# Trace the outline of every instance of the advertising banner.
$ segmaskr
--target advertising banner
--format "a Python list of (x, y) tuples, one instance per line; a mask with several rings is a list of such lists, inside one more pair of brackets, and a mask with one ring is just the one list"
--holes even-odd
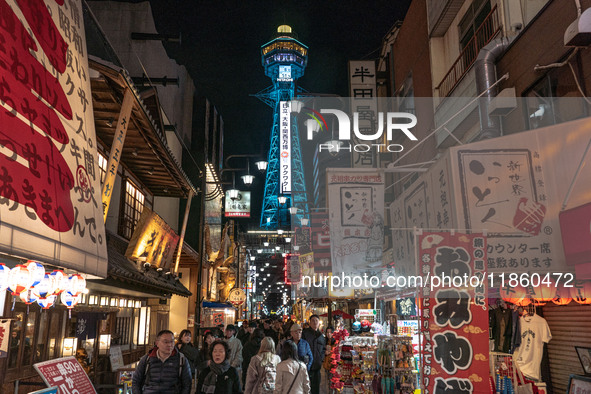
[[(377, 98), (376, 83), (377, 81), (375, 61), (349, 61), (349, 80), (351, 112), (359, 114), (357, 118), (359, 131), (364, 134), (372, 134), (377, 122)], [(377, 167), (377, 155), (371, 151), (360, 151), (354, 150), (351, 152), (352, 158), (352, 166), (355, 168), (373, 168)], [(353, 135), (350, 143), (357, 144), (364, 142), (357, 135)]]
[(292, 158), (291, 149), (291, 101), (280, 101), (280, 142), (280, 190), (281, 194), (291, 194), (291, 162)]
[(172, 228), (158, 215), (146, 207), (144, 207), (129, 244), (125, 256), (133, 260), (138, 260), (144, 263), (149, 263), (156, 267), (168, 267), (172, 264), (172, 260), (179, 238)]
[(488, 342), (489, 334), (486, 279), (486, 237), (481, 234), (469, 234), (445, 232), (423, 233), (418, 239), (420, 270), (424, 285), (421, 290), (422, 307), (420, 328), (424, 339), (421, 351), (423, 360), (422, 371), (422, 383), (425, 394), (443, 392), (484, 393), (490, 390), (489, 383)]
[(58, 387), (60, 393), (74, 393), (97, 394), (88, 376), (75, 357), (71, 356), (51, 360), (35, 364), (34, 367), (47, 385), (51, 387)]
[(353, 274), (376, 272), (382, 267), (382, 252), (384, 240), (384, 178), (382, 173), (375, 170), (351, 169), (327, 169), (328, 190), (329, 218), (332, 264), (333, 272)]
[(66, 2), (23, 2), (9, 0), (0, 2), (0, 15), (4, 22), (0, 26), (0, 36), (4, 37), (0, 54), (0, 76), (4, 85), (0, 116), (0, 211), (0, 251), (102, 277), (107, 275), (107, 254), (99, 172), (97, 168), (97, 152), (85, 35), (81, 1), (75, 0)]
[(251, 199), (251, 195), (249, 191), (239, 191), (238, 197), (232, 199), (229, 195), (229, 191), (227, 191), (225, 197), (225, 217), (233, 217), (250, 218)]

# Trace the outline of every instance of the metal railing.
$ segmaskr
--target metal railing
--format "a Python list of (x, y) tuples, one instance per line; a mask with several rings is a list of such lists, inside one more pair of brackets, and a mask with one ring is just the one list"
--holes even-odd
[(481, 48), (488, 44), (502, 29), (497, 10), (497, 6), (495, 5), (482, 23), (475, 32), (475, 34), (462, 51), (450, 69), (436, 88), (439, 92), (439, 97), (443, 98), (448, 96), (458, 84), (469, 70), (476, 59)]

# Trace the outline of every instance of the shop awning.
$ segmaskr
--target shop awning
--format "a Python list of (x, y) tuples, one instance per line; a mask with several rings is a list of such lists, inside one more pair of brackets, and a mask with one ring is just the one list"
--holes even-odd
[(107, 279), (95, 282), (115, 287), (121, 287), (123, 283), (126, 288), (152, 294), (159, 297), (166, 297), (172, 294), (189, 297), (192, 294), (178, 279), (171, 275), (166, 275), (163, 271), (159, 273), (155, 269), (151, 268), (144, 270), (140, 270), (137, 265), (125, 256), (125, 252), (128, 242), (124, 239), (112, 233), (107, 231), (108, 268), (108, 275)]
[(204, 301), (201, 305), (205, 308), (214, 308), (237, 309), (229, 303), (213, 302), (208, 302)]

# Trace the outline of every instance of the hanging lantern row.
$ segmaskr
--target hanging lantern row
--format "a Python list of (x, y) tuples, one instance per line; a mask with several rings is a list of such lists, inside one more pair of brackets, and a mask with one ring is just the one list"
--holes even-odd
[(563, 285), (554, 287), (548, 286), (533, 287), (527, 288), (522, 286), (501, 288), (500, 293), (501, 297), (504, 301), (512, 303), (519, 306), (526, 306), (532, 303), (537, 304), (548, 302), (552, 302), (558, 305), (565, 305), (569, 303), (573, 300), (577, 303), (582, 304), (591, 304), (591, 281), (577, 281), (567, 288)]
[(68, 275), (60, 270), (55, 270), (50, 273), (46, 273), (42, 264), (34, 261), (29, 261), (25, 264), (16, 266), (12, 269), (1, 263), (0, 264), (0, 291), (9, 290), (13, 296), (17, 296), (27, 304), (31, 304), (36, 303), (45, 309), (52, 307), (56, 302), (59, 296), (62, 303), (69, 309), (73, 308), (80, 300), (80, 296), (84, 291), (86, 287), (86, 280), (79, 274)]

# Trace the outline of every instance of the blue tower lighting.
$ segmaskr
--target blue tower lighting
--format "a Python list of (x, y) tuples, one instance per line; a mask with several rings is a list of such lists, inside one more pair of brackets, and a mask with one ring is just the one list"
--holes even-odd
[[(298, 212), (294, 215), (299, 219), (309, 216), (306, 193), (302, 159), (297, 123), (291, 114), (292, 108), (292, 101), (298, 94), (306, 91), (297, 85), (297, 80), (303, 76), (308, 58), (307, 54), (308, 48), (296, 39), (291, 27), (287, 25), (278, 26), (276, 37), (269, 42), (261, 46), (262, 64), (266, 74), (272, 81), (272, 85), (254, 95), (273, 109), (273, 120), (263, 203), (260, 227), (271, 230), (290, 225), (290, 216), (287, 207), (298, 207)], [(279, 196), (286, 197), (290, 205), (279, 203)]]

